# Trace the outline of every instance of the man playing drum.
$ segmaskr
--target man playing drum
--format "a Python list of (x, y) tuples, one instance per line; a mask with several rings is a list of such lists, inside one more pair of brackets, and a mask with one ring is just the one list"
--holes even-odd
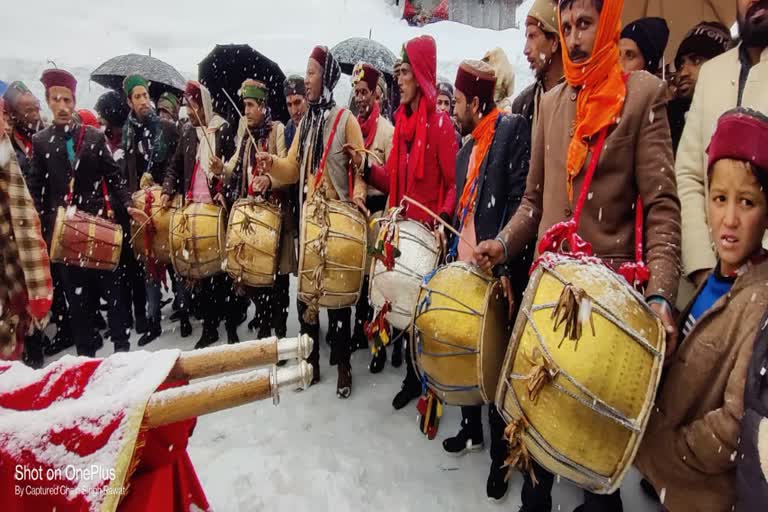
[[(493, 240), (517, 209), (524, 192), (530, 155), (529, 125), (523, 116), (504, 114), (497, 109), (494, 100), (496, 80), (494, 71), (486, 62), (470, 60), (460, 63), (455, 84), (456, 109), (455, 114), (463, 136), (472, 135), (457, 155), (456, 174), (457, 206), (453, 224), (463, 237), (454, 239), (448, 254), (462, 262), (475, 263), (473, 244), (487, 240)], [(494, 404), (489, 404), (489, 420), (491, 427), (491, 469), (487, 482), (487, 496), (497, 500), (504, 497), (508, 488), (503, 467), (507, 452), (506, 445), (503, 439), (504, 423)], [(457, 456), (483, 447), (482, 406), (463, 406), (461, 429), (457, 435), (443, 441), (444, 451)], [(526, 286), (532, 250), (525, 250), (504, 265), (497, 266), (493, 271), (496, 276), (501, 277), (505, 294), (510, 302), (509, 322)]]
[[(225, 164), (219, 159), (214, 159), (214, 169), (219, 170), (223, 167), (227, 179), (226, 194), (229, 207), (239, 198), (255, 197), (255, 189), (272, 188), (268, 176), (259, 175), (256, 163), (256, 154), (261, 151), (281, 158), (286, 156), (284, 125), (278, 121), (274, 121), (267, 103), (269, 96), (269, 91), (264, 83), (250, 79), (243, 82), (240, 93), (244, 103), (244, 120), (238, 130), (237, 149), (231, 159)], [(285, 338), (289, 303), (289, 275), (296, 271), (296, 258), (294, 242), (297, 225), (288, 222), (294, 219), (289, 213), (284, 190), (272, 190), (271, 195), (281, 209), (281, 221), (278, 270), (273, 287), (259, 288), (251, 296), (256, 307), (255, 318), (258, 339), (271, 337), (273, 327), (278, 338)]]
[[(560, 30), (566, 80), (542, 98), (533, 134), (532, 154), (525, 192), (519, 209), (496, 239), (482, 242), (475, 251), (475, 259), (486, 271), (517, 256), (537, 238), (541, 239), (553, 227), (563, 230), (578, 230), (578, 235), (592, 246), (593, 255), (602, 259), (616, 271), (624, 263), (634, 264), (636, 260), (636, 217), (643, 219), (645, 245), (642, 250), (650, 274), (645, 295), (652, 309), (659, 315), (667, 332), (667, 350), (670, 354), (676, 347), (676, 330), (670, 305), (674, 303), (680, 275), (680, 206), (674, 177), (672, 148), (666, 110), (666, 89), (660, 80), (643, 70), (623, 76), (618, 60), (617, 44), (623, 0), (559, 0)], [(553, 476), (534, 463), (537, 486), (526, 473), (522, 496), (524, 510), (550, 510)], [(574, 200), (579, 194), (588, 172), (583, 171), (595, 157), (598, 163), (584, 203), (580, 226), (569, 223), (574, 215)], [(617, 493), (601, 496), (585, 493), (584, 511), (615, 510), (620, 499)], [(636, 216), (636, 204), (641, 205), (643, 215)], [(576, 240), (575, 233), (569, 233), (570, 241)], [(584, 247), (569, 247), (574, 252)]]
[[(361, 211), (365, 212), (366, 185), (361, 176), (362, 156), (357, 150), (364, 149), (364, 142), (358, 121), (349, 111), (337, 106), (333, 98), (333, 90), (340, 77), (341, 71), (339, 65), (326, 46), (318, 46), (313, 49), (308, 61), (305, 81), (307, 98), (310, 105), (309, 111), (302, 120), (286, 158), (280, 158), (261, 152), (257, 158), (270, 178), (269, 182), (290, 184), (298, 182), (303, 188), (305, 193), (300, 195), (301, 204), (307, 201), (316, 193), (322, 193), (327, 200), (352, 200)], [(338, 364), (337, 396), (347, 398), (351, 393), (351, 308), (328, 310), (329, 336), (331, 343), (331, 364)], [(313, 366), (313, 383), (319, 381), (319, 323), (310, 324), (304, 316), (310, 306), (300, 301), (298, 307), (302, 333), (310, 334), (314, 341), (313, 350), (308, 360)], [(256, 192), (264, 192), (270, 185), (264, 181)], [(345, 143), (354, 149), (343, 152)], [(325, 156), (325, 168), (320, 165)]]
[[(46, 99), (53, 116), (53, 124), (33, 137), (33, 157), (27, 184), (42, 220), (44, 237), (50, 248), (57, 211), (60, 207), (75, 208), (94, 215), (107, 215), (114, 207), (118, 216), (127, 211), (139, 224), (148, 218), (144, 213), (130, 207), (130, 196), (120, 177), (120, 171), (107, 146), (104, 134), (98, 130), (78, 124), (74, 118), (77, 82), (73, 75), (63, 70), (49, 69), (44, 72), (41, 79), (46, 89)], [(121, 293), (122, 276), (113, 272), (70, 265), (62, 268), (62, 280), (71, 316), (78, 355), (94, 357), (101, 339), (93, 320), (99, 297), (104, 296), (108, 300), (110, 331), (115, 351), (129, 351), (130, 316)]]
[[(449, 222), (454, 213), (456, 197), (455, 188), (455, 162), (458, 149), (452, 122), (446, 113), (436, 111), (436, 44), (432, 36), (421, 36), (408, 41), (404, 46), (398, 80), (401, 96), (401, 105), (395, 115), (395, 128), (392, 151), (384, 166), (371, 163), (369, 178), (371, 185), (389, 195), (389, 207), (398, 207), (404, 196), (417, 200)], [(393, 407), (399, 410), (421, 394), (422, 387), (415, 370), (410, 351), (406, 350), (407, 373), (402, 388), (393, 399)], [(435, 221), (426, 213), (412, 204), (407, 204), (404, 211), (405, 218), (422, 222), (432, 225)]]

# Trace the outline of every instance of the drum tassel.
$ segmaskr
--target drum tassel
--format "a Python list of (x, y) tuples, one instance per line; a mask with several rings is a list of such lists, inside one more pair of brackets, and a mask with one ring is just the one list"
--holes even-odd
[(507, 426), (504, 431), (504, 438), (509, 442), (508, 453), (502, 468), (509, 468), (504, 480), (508, 480), (511, 477), (512, 469), (515, 468), (522, 472), (528, 472), (534, 485), (538, 484), (531, 462), (531, 457), (523, 441), (523, 435), (528, 427), (528, 421), (524, 418), (512, 420)]
[(595, 334), (595, 329), (592, 314), (591, 300), (584, 290), (568, 283), (563, 289), (551, 316), (555, 320), (553, 330), (555, 333), (563, 323), (564, 325), (564, 332), (558, 346), (559, 348), (566, 338), (576, 342), (575, 350), (582, 334), (583, 323), (589, 321), (593, 337)]
[(539, 395), (544, 386), (553, 381), (559, 372), (559, 369), (548, 359), (543, 355), (539, 347), (535, 347), (530, 356), (523, 351), (524, 357), (532, 367), (530, 371), (524, 380), (527, 382), (528, 399), (536, 404)]

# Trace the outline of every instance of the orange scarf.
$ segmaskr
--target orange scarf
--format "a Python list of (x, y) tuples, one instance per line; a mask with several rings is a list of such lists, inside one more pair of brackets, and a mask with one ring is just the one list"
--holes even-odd
[[(597, 134), (600, 130), (618, 122), (626, 97), (626, 87), (619, 62), (618, 44), (621, 27), (621, 16), (624, 0), (607, 0), (603, 5), (592, 55), (586, 62), (575, 63), (571, 61), (567, 51), (563, 52), (564, 69), (567, 82), (573, 87), (582, 87), (578, 95), (574, 134), (569, 145), (567, 157), (567, 189), (569, 200), (573, 201), (573, 182), (585, 164), (589, 148), (589, 139)], [(561, 32), (561, 44), (563, 48), (568, 48)]]
[(495, 108), (492, 112), (483, 117), (479, 123), (472, 132), (472, 136), (475, 141), (475, 157), (472, 163), (472, 168), (468, 172), (459, 205), (459, 211), (460, 218), (463, 218), (464, 212), (471, 214), (475, 206), (475, 201), (478, 191), (475, 185), (479, 175), (480, 169), (494, 139), (497, 119), (500, 114), (499, 110)]

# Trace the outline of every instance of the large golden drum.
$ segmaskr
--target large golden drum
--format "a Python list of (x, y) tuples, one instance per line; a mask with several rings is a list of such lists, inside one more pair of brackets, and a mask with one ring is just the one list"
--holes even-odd
[(225, 238), (226, 222), (224, 209), (215, 205), (204, 203), (190, 203), (185, 207), (172, 215), (170, 229), (171, 260), (174, 268), (180, 276), (190, 279), (202, 279), (222, 271), (222, 263), (225, 253)]
[(122, 249), (123, 233), (121, 226), (100, 217), (78, 210), (74, 207), (58, 207), (51, 243), (50, 258), (52, 262), (85, 268), (112, 271), (118, 266)]
[(665, 340), (663, 327), (641, 296), (621, 277), (599, 262), (587, 262), (559, 256), (544, 258), (533, 274), (521, 305), (506, 357), (496, 398), (498, 408), (529, 452), (548, 471), (562, 476), (593, 493), (610, 493), (618, 489), (634, 458), (649, 416), (662, 369)]
[(226, 245), (226, 271), (235, 281), (250, 287), (268, 287), (273, 285), (279, 260), (281, 225), (281, 214), (279, 206), (261, 199), (245, 198), (235, 202), (231, 212), (227, 230)]
[(152, 219), (143, 227), (131, 219), (132, 248), (137, 258), (144, 262), (150, 257), (161, 264), (171, 264), (170, 233), (171, 216), (182, 206), (181, 196), (176, 195), (167, 209), (161, 209), (160, 204), (163, 191), (161, 186), (156, 185), (135, 192), (132, 196), (133, 207), (146, 213)]
[(323, 199), (317, 193), (314, 198), (304, 204), (301, 220), (300, 233), (299, 270), (299, 299), (308, 304), (316, 301), (318, 306), (333, 309), (337, 309), (352, 306), (357, 303), (363, 283), (367, 253), (367, 226), (365, 218), (352, 203)]
[(511, 329), (507, 321), (508, 307), (500, 282), (482, 273), (476, 266), (457, 261), (439, 268), (422, 284), (415, 312), (411, 346), (418, 371), (429, 388), (445, 403), (459, 406), (479, 405), (493, 400)]

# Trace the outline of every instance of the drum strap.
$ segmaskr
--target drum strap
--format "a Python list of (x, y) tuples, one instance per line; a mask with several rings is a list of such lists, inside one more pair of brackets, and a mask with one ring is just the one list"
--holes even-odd
[[(69, 183), (69, 189), (65, 199), (65, 204), (69, 207), (72, 205), (74, 197), (75, 176), (78, 166), (82, 149), (84, 137), (86, 130), (86, 126), (81, 126), (77, 137), (77, 141), (74, 147), (74, 156), (70, 160), (72, 171), (72, 176)], [(105, 179), (102, 176), (101, 183), (101, 187), (105, 205), (105, 209), (108, 219), (114, 219), (114, 212), (112, 208)]]
[[(345, 111), (344, 109), (340, 109), (336, 117), (328, 140), (322, 156), (319, 168), (316, 171), (314, 187), (314, 191), (317, 191), (318, 187), (321, 183), (325, 168), (328, 155), (335, 138), (339, 123)], [(350, 194), (352, 193), (350, 188)]]

